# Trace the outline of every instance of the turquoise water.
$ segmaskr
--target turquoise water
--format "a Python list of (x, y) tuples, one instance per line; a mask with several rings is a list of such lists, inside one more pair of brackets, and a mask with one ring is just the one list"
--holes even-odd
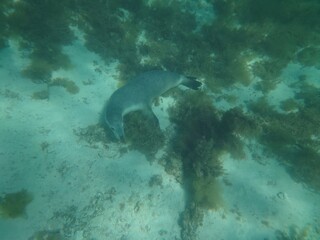
[[(15, 1), (3, 0), (0, 4), (0, 229), (1, 239), (179, 239), (183, 240), (208, 239), (319, 239), (320, 142), (320, 43), (319, 25), (320, 3), (316, 0), (263, 1), (259, 0), (146, 1), (68, 0), (61, 2), (50, 0), (23, 0)], [(160, 123), (159, 127), (142, 112), (131, 112), (124, 117), (125, 143), (116, 142), (102, 118), (104, 105), (113, 92), (138, 74), (150, 70), (167, 70), (195, 77), (202, 82), (202, 88), (197, 91), (177, 87), (157, 99), (152, 107)]]

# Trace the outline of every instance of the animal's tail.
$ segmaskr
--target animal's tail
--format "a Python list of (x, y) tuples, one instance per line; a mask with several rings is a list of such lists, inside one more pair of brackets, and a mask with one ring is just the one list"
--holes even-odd
[(196, 77), (186, 76), (184, 81), (181, 84), (187, 87), (192, 89), (197, 90), (201, 87), (202, 84), (199, 80), (198, 82)]

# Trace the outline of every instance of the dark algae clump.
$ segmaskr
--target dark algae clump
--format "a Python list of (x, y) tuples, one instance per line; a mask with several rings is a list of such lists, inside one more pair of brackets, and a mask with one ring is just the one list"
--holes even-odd
[[(171, 155), (179, 157), (182, 162), (183, 176), (182, 183), (186, 191), (187, 197), (187, 205), (181, 217), (182, 235), (192, 234), (196, 229), (191, 229), (187, 222), (192, 222), (193, 227), (202, 222), (203, 210), (208, 209), (216, 209), (223, 206), (223, 199), (220, 192), (221, 188), (216, 178), (223, 174), (223, 164), (220, 159), (222, 153), (230, 153), (234, 158), (244, 158), (243, 143), (239, 136), (247, 137), (256, 135), (254, 121), (243, 113), (240, 109), (231, 109), (225, 112), (220, 112), (213, 106), (211, 98), (203, 92), (197, 92), (195, 93), (184, 93), (177, 101), (176, 105), (169, 110), (170, 120), (175, 124), (175, 132), (172, 138), (170, 147)], [(190, 217), (190, 211), (195, 212)]]
[[(223, 153), (230, 153), (234, 158), (239, 159), (244, 158), (243, 144), (240, 136), (246, 137), (250, 136), (253, 137), (257, 132), (257, 128), (254, 121), (243, 113), (240, 109), (231, 109), (225, 112), (218, 112), (214, 107), (210, 98), (203, 92), (197, 93), (186, 93), (170, 111), (170, 118), (176, 127), (176, 131), (173, 137), (171, 146), (173, 153), (181, 157), (183, 164), (184, 177), (187, 188), (190, 194), (190, 201), (194, 201), (201, 206), (208, 208), (216, 208), (219, 204), (213, 201), (220, 198), (216, 196), (219, 188), (214, 180), (217, 177), (223, 174), (223, 169), (222, 164), (219, 158)], [(210, 200), (210, 189), (212, 189), (212, 195)]]
[(20, 191), (12, 193), (7, 193), (4, 195), (0, 197), (0, 216), (4, 218), (15, 218), (19, 217), (24, 216), (26, 209), (27, 206), (33, 199), (32, 195), (26, 190), (24, 189)]
[(217, 128), (220, 120), (216, 110), (211, 103), (211, 99), (202, 92), (196, 93), (187, 93), (179, 98), (175, 106), (169, 110), (170, 121), (175, 124), (175, 132), (171, 141), (171, 151), (170, 156), (176, 156), (182, 163), (182, 184), (186, 192), (187, 200), (186, 206), (180, 217), (181, 237), (184, 239), (194, 239), (196, 236), (196, 230), (201, 224), (203, 220), (204, 209), (214, 209), (220, 206), (222, 199), (218, 188), (214, 187), (217, 185), (215, 179), (223, 173), (223, 168), (219, 156), (221, 149), (217, 147), (216, 136), (218, 135)]
[(133, 112), (128, 114), (124, 118), (124, 128), (126, 139), (130, 146), (130, 147), (139, 151), (146, 155), (147, 158), (149, 159), (155, 155), (160, 148), (164, 146), (165, 137), (158, 124), (153, 121), (150, 117), (146, 116), (141, 112)]
[(22, 70), (23, 75), (33, 80), (34, 82), (41, 83), (48, 81), (51, 76), (51, 72), (60, 68), (66, 68), (70, 67), (70, 60), (62, 51), (63, 46), (71, 43), (74, 38), (69, 26), (70, 24), (70, 9), (67, 2), (59, 2), (51, 0), (46, 1), (36, 0), (27, 1), (23, 0), (12, 3), (12, 10), (8, 17), (8, 23), (10, 31), (10, 35), (19, 41), (20, 48), (27, 52), (31, 62), (26, 68)]
[(79, 92), (79, 88), (73, 81), (66, 78), (55, 78), (50, 82), (49, 86), (60, 86), (66, 89), (66, 91), (67, 91), (72, 94), (75, 94)]
[[(208, 85), (211, 89), (221, 86), (230, 86), (235, 83), (241, 83), (245, 85), (252, 81), (248, 77), (248, 70), (253, 69), (256, 74), (262, 79), (261, 87), (263, 91), (273, 88), (273, 83), (281, 73), (283, 67), (292, 61), (297, 61), (307, 66), (314, 64), (318, 55), (319, 37), (318, 31), (319, 21), (318, 15), (320, 11), (319, 1), (298, 1), (294, 0), (284, 1), (243, 0), (241, 1), (233, 0), (229, 1), (215, 0), (212, 2), (216, 17), (213, 22), (205, 25), (201, 30), (203, 37), (208, 43), (214, 54), (212, 65), (214, 79), (206, 78)], [(253, 57), (262, 59), (254, 63), (250, 66), (248, 64)]]
[(293, 111), (282, 113), (275, 111), (264, 98), (250, 105), (251, 110), (255, 113), (259, 120), (262, 131), (259, 140), (266, 148), (278, 157), (280, 161), (286, 168), (290, 174), (296, 181), (305, 183), (311, 188), (320, 190), (320, 156), (319, 149), (320, 143), (318, 137), (320, 134), (320, 93), (319, 89), (306, 84), (302, 84), (300, 91), (296, 94), (295, 98), (285, 102), (283, 106), (289, 106), (290, 111), (294, 105)]
[(2, 0), (0, 6), (0, 23), (1, 21), (0, 30), (0, 50), (5, 47), (7, 46), (8, 31), (7, 16), (5, 13), (6, 9), (8, 9), (10, 5), (10, 1), (6, 0)]
[[(69, 58), (63, 51), (63, 47), (71, 43), (75, 38), (71, 26), (76, 27), (84, 33), (85, 43), (88, 49), (98, 54), (107, 63), (116, 59), (119, 63), (120, 80), (129, 79), (138, 73), (159, 67), (178, 72), (203, 78), (210, 89), (215, 92), (222, 88), (240, 84), (246, 86), (252, 82), (252, 69), (262, 81), (258, 88), (265, 92), (273, 88), (282, 69), (291, 61), (299, 62), (306, 66), (316, 65), (319, 54), (319, 36), (318, 31), (320, 6), (316, 0), (301, 1), (291, 0), (287, 1), (237, 0), (226, 1), (220, 0), (211, 1), (208, 5), (212, 4), (213, 19), (203, 19), (203, 24), (199, 25), (194, 11), (183, 1), (173, 1), (165, 2), (158, 0), (149, 2), (140, 0), (133, 3), (126, 1), (76, 1), (68, 0), (63, 2), (34, 0), (11, 1), (4, 1), (3, 6), (10, 6), (10, 12), (0, 15), (4, 23), (0, 28), (0, 42), (5, 42), (8, 36), (16, 39), (31, 61), (25, 69), (21, 69), (23, 74), (34, 81), (40, 83), (49, 81), (52, 71), (71, 66)], [(261, 60), (252, 62), (256, 58)]]

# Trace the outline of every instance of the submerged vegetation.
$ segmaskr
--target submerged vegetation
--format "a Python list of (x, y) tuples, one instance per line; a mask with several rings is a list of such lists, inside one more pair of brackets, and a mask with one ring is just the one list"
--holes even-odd
[(302, 240), (315, 239), (312, 235), (313, 230), (314, 230), (312, 226), (308, 225), (303, 227), (304, 228), (298, 228), (298, 227), (294, 225), (290, 225), (286, 231), (276, 230), (275, 232), (275, 236), (277, 240), (291, 240), (293, 239), (298, 240)]
[[(222, 154), (229, 153), (234, 157), (241, 160), (245, 155), (243, 149), (244, 144), (242, 139), (248, 136), (254, 136), (258, 131), (254, 121), (243, 113), (240, 109), (235, 108), (225, 112), (220, 112), (213, 106), (211, 98), (204, 92), (188, 92), (179, 98), (176, 104), (169, 111), (170, 120), (175, 124), (175, 132), (171, 141), (171, 147), (169, 155), (179, 159), (182, 163), (182, 169), (183, 175), (181, 181), (185, 189), (187, 197), (187, 202), (185, 210), (181, 215), (180, 223), (182, 239), (196, 239), (195, 235), (196, 229), (202, 223), (203, 215), (203, 211), (209, 209), (214, 210), (224, 206), (223, 199), (220, 191), (221, 187), (217, 178), (223, 174), (223, 163), (220, 159)], [(167, 157), (168, 163), (171, 167), (174, 162), (171, 157)]]
[(57, 70), (60, 68), (66, 68), (70, 66), (70, 61), (67, 55), (62, 52), (62, 47), (67, 44), (70, 44), (74, 37), (69, 25), (70, 25), (70, 9), (68, 5), (69, 1), (63, 2), (64, 3), (51, 0), (45, 1), (37, 0), (23, 1), (25, 0), (12, 2), (11, 12), (8, 16), (8, 22), (10, 35), (18, 41), (21, 49), (27, 53), (31, 61), (27, 68), (23, 70), (23, 74), (34, 81), (39, 83), (46, 82), (50, 79), (52, 71)]
[(9, 2), (11, 1), (6, 0), (2, 0), (0, 6), (0, 23), (1, 21), (0, 30), (0, 50), (5, 47), (7, 46), (8, 31), (7, 16), (6, 12), (9, 7)]
[[(87, 48), (97, 53), (107, 62), (114, 59), (119, 61), (120, 78), (125, 81), (137, 73), (151, 69), (162, 68), (204, 78), (211, 90), (216, 91), (223, 87), (229, 87), (237, 83), (247, 85), (252, 82), (251, 69), (262, 81), (258, 89), (266, 92), (273, 88), (282, 69), (291, 61), (296, 61), (306, 66), (318, 66), (317, 60), (319, 56), (319, 3), (315, 0), (303, 1), (289, 0), (284, 4), (274, 0), (266, 2), (262, 0), (233, 0), (229, 1), (217, 0), (205, 2), (206, 10), (216, 17), (204, 19), (200, 26), (195, 13), (190, 10), (190, 4), (183, 1), (148, 1), (140, 0), (132, 2), (126, 1), (109, 1), (105, 0), (88, 2), (83, 0), (58, 2), (57, 1), (23, 0), (10, 3), (10, 11), (3, 13), (0, 17), (5, 23), (0, 30), (0, 37), (8, 35), (18, 40), (20, 46), (27, 54), (31, 61), (22, 74), (36, 82), (46, 82), (51, 76), (51, 72), (61, 68), (70, 68), (70, 60), (62, 51), (63, 46), (71, 43), (75, 37), (70, 26), (75, 26), (84, 33)], [(256, 58), (261, 60), (252, 62)]]
[(49, 92), (47, 88), (46, 90), (38, 91), (33, 93), (32, 95), (32, 99), (39, 100), (48, 100), (49, 98)]
[(79, 87), (74, 83), (75, 82), (66, 78), (55, 78), (50, 82), (49, 86), (60, 86), (66, 89), (69, 93), (74, 94), (75, 94), (79, 92)]
[(79, 140), (85, 141), (88, 145), (89, 147), (94, 148), (99, 148), (97, 147), (102, 146), (107, 149), (108, 149), (108, 144), (110, 140), (107, 136), (106, 132), (104, 128), (101, 124), (93, 124), (95, 125), (90, 125), (84, 128), (82, 128), (74, 129), (73, 131), (76, 136), (78, 136)]
[(32, 195), (27, 191), (23, 189), (23, 190), (16, 192), (12, 193), (8, 193), (1, 197), (0, 198), (0, 216), (4, 218), (15, 218), (19, 217), (24, 216), (25, 212), (27, 206), (33, 199)]
[(147, 116), (140, 112), (132, 112), (124, 117), (124, 122), (126, 141), (132, 148), (137, 150), (141, 152), (146, 155), (149, 159), (155, 155), (160, 148), (164, 146), (164, 134), (161, 130), (158, 124), (151, 119)]
[(172, 152), (176, 155), (180, 157), (183, 164), (184, 179), (183, 183), (189, 192), (189, 201), (205, 208), (213, 209), (221, 205), (221, 197), (219, 197), (219, 188), (215, 179), (223, 173), (223, 168), (220, 159), (221, 154), (228, 152), (234, 157), (240, 159), (244, 158), (243, 143), (240, 137), (244, 137), (255, 134), (255, 124), (253, 120), (243, 114), (241, 110), (237, 109), (232, 109), (224, 113), (218, 112), (214, 107), (210, 98), (203, 92), (189, 93), (184, 95), (170, 111), (170, 118), (176, 127), (176, 132), (173, 137), (172, 142)]
[(284, 113), (280, 113), (274, 110), (268, 103), (266, 99), (262, 99), (250, 105), (250, 109), (255, 113), (258, 118), (261, 125), (262, 133), (259, 138), (261, 143), (270, 151), (275, 154), (287, 169), (293, 178), (297, 181), (305, 183), (310, 187), (314, 189), (320, 190), (320, 138), (320, 89), (306, 84), (301, 84), (300, 91), (296, 93), (295, 98), (285, 101), (282, 106), (286, 106), (284, 110), (294, 110)]

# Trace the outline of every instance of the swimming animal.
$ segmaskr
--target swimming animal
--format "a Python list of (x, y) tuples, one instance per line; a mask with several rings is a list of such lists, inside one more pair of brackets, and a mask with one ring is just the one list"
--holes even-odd
[(158, 119), (153, 112), (151, 106), (154, 99), (169, 90), (181, 84), (192, 89), (198, 90), (201, 85), (201, 82), (197, 81), (195, 77), (189, 77), (181, 75), (177, 73), (166, 71), (156, 70), (143, 73), (135, 77), (125, 85), (114, 92), (107, 103), (105, 111), (105, 121), (112, 131), (118, 140), (124, 141), (125, 134), (124, 136), (123, 118), (127, 113), (138, 110), (142, 110), (153, 118), (158, 123), (159, 123)]

